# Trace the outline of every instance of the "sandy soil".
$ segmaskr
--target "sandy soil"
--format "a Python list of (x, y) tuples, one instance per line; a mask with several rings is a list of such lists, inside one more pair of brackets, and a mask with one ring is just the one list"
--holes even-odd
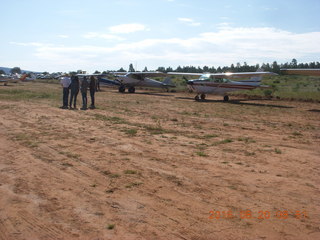
[[(105, 88), (103, 92), (97, 92), (97, 109), (84, 111), (58, 109), (60, 101), (54, 99), (10, 100), (0, 99), (0, 240), (16, 239), (193, 239), (320, 239), (320, 147), (320, 103), (312, 103), (263, 100), (236, 100), (226, 103), (222, 102), (220, 97), (210, 96), (207, 102), (197, 102), (193, 100), (194, 94), (181, 93), (151, 92), (138, 89), (136, 94), (120, 94), (115, 90)], [(59, 86), (39, 83), (31, 86), (61, 93)], [(16, 88), (30, 87), (27, 83)]]

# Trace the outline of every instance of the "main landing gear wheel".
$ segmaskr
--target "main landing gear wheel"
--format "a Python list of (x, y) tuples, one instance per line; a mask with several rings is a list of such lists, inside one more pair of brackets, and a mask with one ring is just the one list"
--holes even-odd
[(135, 88), (133, 87), (129, 87), (128, 92), (130, 93), (134, 93), (135, 92)]
[(199, 95), (196, 95), (195, 97), (195, 101), (200, 101), (200, 99)]
[(205, 94), (201, 94), (200, 96), (201, 100), (205, 100), (206, 96)]
[(120, 86), (119, 88), (119, 92), (124, 93), (125, 91), (125, 87), (124, 86)]
[(224, 96), (224, 101), (229, 101), (229, 96)]

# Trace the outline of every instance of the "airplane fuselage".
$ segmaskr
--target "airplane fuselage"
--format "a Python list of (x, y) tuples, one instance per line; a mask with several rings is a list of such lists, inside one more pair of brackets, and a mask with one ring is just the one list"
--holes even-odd
[(154, 80), (149, 78), (140, 79), (134, 78), (127, 76), (123, 75), (125, 76), (118, 76), (118, 80), (120, 83), (121, 84), (127, 87), (143, 86), (146, 87), (155, 87), (162, 88), (160, 87), (165, 87), (167, 86), (163, 83), (159, 81)]
[(226, 95), (226, 93), (234, 91), (245, 90), (251, 90), (260, 87), (260, 82), (241, 82), (226, 80), (219, 82), (220, 81), (213, 82), (215, 81), (210, 81), (198, 79), (194, 80), (191, 80), (187, 82), (188, 88), (193, 91), (199, 94), (207, 94), (222, 95)]

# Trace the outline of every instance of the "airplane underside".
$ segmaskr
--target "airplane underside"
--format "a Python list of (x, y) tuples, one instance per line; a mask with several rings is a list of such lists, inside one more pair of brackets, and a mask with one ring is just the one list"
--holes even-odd
[[(202, 93), (198, 94), (197, 94), (194, 99), (197, 101), (204, 101), (206, 98), (206, 94)], [(229, 101), (229, 96), (228, 95), (224, 95), (223, 100), (225, 101)]]
[[(119, 92), (124, 93), (126, 89), (126, 86), (125, 85), (121, 85), (118, 90)], [(135, 87), (134, 86), (130, 86), (129, 88), (128, 86), (128, 92), (131, 93), (135, 93)]]

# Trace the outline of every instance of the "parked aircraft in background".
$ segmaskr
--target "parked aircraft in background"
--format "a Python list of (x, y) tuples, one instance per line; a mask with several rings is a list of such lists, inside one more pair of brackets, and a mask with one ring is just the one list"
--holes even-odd
[(301, 75), (316, 76), (320, 76), (320, 69), (280, 69), (280, 70), (282, 74), (297, 75)]
[(172, 75), (195, 76), (201, 76), (197, 79), (187, 81), (188, 88), (198, 94), (194, 97), (196, 101), (205, 100), (207, 94), (221, 95), (224, 96), (224, 101), (228, 101), (229, 99), (228, 93), (233, 91), (246, 90), (251, 90), (257, 88), (270, 88), (267, 86), (261, 85), (261, 80), (263, 76), (267, 76), (278, 75), (271, 72), (250, 72), (228, 73), (214, 73), (216, 74), (209, 73), (205, 74), (197, 73), (184, 73), (170, 72), (167, 74)]
[(168, 76), (164, 73), (160, 72), (110, 72), (116, 77), (115, 81), (119, 83), (119, 92), (124, 93), (127, 87), (129, 93), (134, 93), (135, 91), (135, 87), (138, 86), (148, 87), (163, 88), (167, 89), (167, 90), (171, 87), (175, 87), (175, 85), (171, 82), (171, 78), (167, 77), (163, 82), (152, 79), (149, 77), (163, 77)]
[(17, 83), (19, 81), (31, 81), (36, 79), (36, 75), (32, 74), (25, 74), (21, 75), (19, 74), (16, 74), (12, 75), (0, 75), (0, 81), (2, 84), (3, 82), (5, 86), (9, 83)]

